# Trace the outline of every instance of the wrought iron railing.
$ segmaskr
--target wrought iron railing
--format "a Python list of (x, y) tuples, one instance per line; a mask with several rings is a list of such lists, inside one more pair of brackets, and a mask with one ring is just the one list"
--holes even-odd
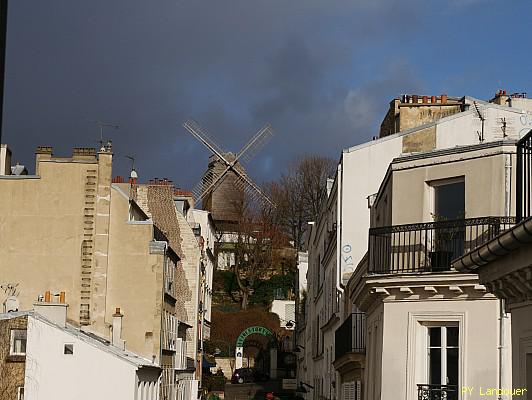
[(453, 385), (426, 384), (418, 384), (418, 400), (457, 400), (458, 396), (458, 390), (457, 386)]
[(475, 218), (402, 225), (385, 227), (371, 228), (369, 232), (369, 245), (368, 254), (369, 258), (368, 273), (373, 274), (385, 274), (419, 272), (438, 272), (451, 270), (451, 260), (459, 257), (492, 239), (515, 224), (515, 217), (482, 217)]
[(347, 353), (365, 353), (366, 348), (365, 344), (366, 322), (366, 317), (365, 313), (352, 313), (336, 331), (335, 334), (335, 361)]
[(518, 223), (523, 219), (531, 216), (531, 197), (532, 157), (532, 129), (525, 136), (518, 141), (517, 146), (517, 159), (516, 182), (516, 217)]

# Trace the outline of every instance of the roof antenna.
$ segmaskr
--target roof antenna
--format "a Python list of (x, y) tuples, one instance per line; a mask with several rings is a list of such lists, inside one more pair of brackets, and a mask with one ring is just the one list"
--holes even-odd
[(129, 155), (125, 155), (125, 157), (131, 160), (131, 169), (129, 181), (130, 186), (129, 191), (130, 208), (130, 212), (131, 212), (132, 202), (137, 200), (137, 183), (138, 175), (135, 169), (135, 159), (134, 157)]
[[(100, 132), (100, 138), (99, 143), (100, 147), (100, 151), (105, 151), (106, 149), (103, 138), (103, 132), (104, 128), (112, 128), (116, 130), (117, 130), (121, 127), (117, 124), (109, 123), (96, 120), (93, 120), (89, 122), (91, 122), (95, 123), (99, 128)], [(107, 142), (110, 143), (110, 141)]]
[(135, 169), (135, 158), (132, 156), (128, 155), (124, 156), (130, 160), (131, 160), (131, 168), (130, 177), (131, 179), (135, 179), (138, 178), (138, 175)]

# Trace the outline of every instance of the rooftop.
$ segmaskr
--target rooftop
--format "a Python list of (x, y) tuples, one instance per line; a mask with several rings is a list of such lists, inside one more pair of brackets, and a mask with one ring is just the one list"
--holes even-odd
[(89, 333), (67, 323), (65, 328), (52, 322), (35, 311), (19, 311), (21, 312), (0, 313), (0, 320), (6, 320), (24, 316), (27, 316), (38, 320), (63, 331), (90, 345), (124, 360), (138, 367), (148, 367), (157, 368), (160, 367), (149, 360), (141, 357), (135, 353), (115, 347), (109, 341), (90, 332)]

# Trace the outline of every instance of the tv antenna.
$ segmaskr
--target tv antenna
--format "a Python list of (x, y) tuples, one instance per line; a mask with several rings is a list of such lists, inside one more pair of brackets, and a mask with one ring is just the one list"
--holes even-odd
[(130, 160), (131, 160), (131, 167), (130, 178), (134, 178), (132, 179), (138, 178), (137, 171), (136, 173), (135, 166), (135, 160), (134, 156), (126, 155), (124, 156)]
[(485, 118), (481, 111), (480, 107), (479, 106), (475, 100), (473, 103), (473, 104), (478, 117), (480, 119), (481, 123), (481, 132), (477, 131), (477, 134), (479, 138), (479, 142), (481, 142), (481, 144), (484, 140), (484, 126)]
[(258, 131), (242, 148), (235, 156), (227, 152), (213, 140), (209, 133), (203, 128), (194, 119), (189, 119), (183, 125), (186, 130), (206, 147), (225, 164), (224, 170), (218, 174), (207, 175), (192, 191), (196, 202), (198, 202), (214, 191), (221, 183), (226, 175), (231, 172), (234, 173), (237, 179), (235, 189), (242, 189), (251, 197), (271, 206), (276, 206), (258, 185), (249, 178), (237, 164), (240, 159), (249, 162), (263, 146), (267, 143), (274, 133), (270, 124), (267, 124)]
[(97, 120), (92, 120), (91, 122), (95, 123), (99, 128), (100, 136), (99, 145), (100, 143), (100, 148), (104, 148), (104, 144), (103, 135), (104, 128), (111, 128), (117, 130), (120, 128), (120, 125), (112, 123), (99, 121)]

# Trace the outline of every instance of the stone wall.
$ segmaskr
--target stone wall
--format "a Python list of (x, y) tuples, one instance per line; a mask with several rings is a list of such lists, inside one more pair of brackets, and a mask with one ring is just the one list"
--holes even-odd
[(10, 351), (11, 329), (27, 329), (27, 315), (4, 320), (0, 320), (0, 400), (17, 400), (17, 388), (24, 385), (26, 356), (16, 356), (10, 355)]

